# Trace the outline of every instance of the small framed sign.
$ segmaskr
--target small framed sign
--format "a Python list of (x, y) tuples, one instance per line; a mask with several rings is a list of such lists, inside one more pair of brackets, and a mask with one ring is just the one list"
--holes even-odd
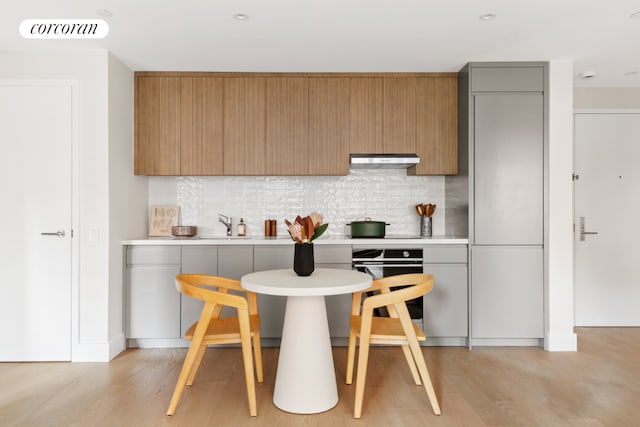
[(171, 231), (172, 227), (178, 225), (179, 219), (179, 206), (169, 205), (160, 206), (156, 205), (157, 206), (151, 206), (150, 211), (149, 234), (150, 237), (165, 236), (171, 236)]

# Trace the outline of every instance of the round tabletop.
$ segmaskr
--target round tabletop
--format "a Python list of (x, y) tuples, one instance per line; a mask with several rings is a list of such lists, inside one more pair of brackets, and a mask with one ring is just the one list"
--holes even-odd
[(253, 292), (270, 295), (287, 296), (318, 296), (346, 294), (362, 290), (372, 286), (372, 277), (366, 274), (356, 271), (340, 269), (318, 268), (309, 276), (299, 276), (291, 269), (269, 270), (242, 275), (241, 282), (242, 287)]

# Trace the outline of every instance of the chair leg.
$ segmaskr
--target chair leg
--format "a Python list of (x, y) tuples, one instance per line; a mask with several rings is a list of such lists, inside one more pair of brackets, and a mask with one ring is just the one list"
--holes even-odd
[(197, 354), (189, 374), (186, 385), (190, 387), (193, 383), (202, 361), (205, 352), (207, 347), (206, 342), (200, 345)]
[(368, 331), (366, 334), (360, 333), (360, 340), (358, 360), (357, 368), (356, 385), (354, 411), (354, 418), (358, 419), (361, 417), (362, 411), (363, 400), (367, 369), (370, 343), (370, 334)]
[(239, 308), (238, 310), (242, 351), (244, 365), (245, 377), (250, 417), (257, 417), (257, 409), (255, 385), (252, 352), (251, 339), (248, 315), (241, 315)]
[(261, 344), (260, 334), (259, 331), (255, 331), (253, 339), (253, 347), (254, 355), (256, 370), (257, 381), (261, 384), (264, 380), (263, 367), (262, 359)]
[(406, 359), (407, 363), (408, 364), (415, 383), (418, 386), (422, 385), (419, 374), (409, 347), (406, 345), (401, 345), (402, 350)]
[(195, 360), (200, 349), (204, 333), (199, 337), (195, 336), (194, 337), (187, 354), (172, 396), (169, 407), (167, 411), (167, 415), (173, 415), (186, 385), (189, 374), (191, 371)]
[(430, 379), (429, 373), (419, 344), (415, 341), (410, 340), (409, 343), (412, 352), (423, 381), (427, 394), (433, 410), (436, 415), (441, 415), (441, 411), (434, 388)]
[(356, 337), (354, 333), (350, 331), (348, 345), (347, 363), (346, 378), (346, 384), (352, 384), (353, 376), (353, 371), (355, 359)]

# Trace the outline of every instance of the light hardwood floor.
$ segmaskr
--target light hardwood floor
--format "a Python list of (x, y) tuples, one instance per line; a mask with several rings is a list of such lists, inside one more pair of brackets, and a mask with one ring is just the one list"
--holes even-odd
[(346, 347), (334, 348), (334, 354), (340, 401), (332, 410), (317, 415), (294, 415), (280, 411), (271, 402), (278, 350), (271, 348), (264, 348), (265, 383), (257, 387), (258, 417), (252, 420), (248, 415), (240, 349), (231, 348), (209, 349), (194, 385), (186, 390), (174, 416), (169, 418), (165, 414), (186, 349), (128, 350), (109, 363), (0, 363), (0, 426), (332, 426), (617, 426), (640, 426), (640, 328), (580, 328), (578, 332), (579, 352), (551, 353), (532, 348), (489, 348), (469, 350), (462, 348), (429, 347), (423, 349), (443, 412), (440, 417), (433, 415), (424, 389), (414, 385), (400, 348), (372, 348), (364, 402), (362, 420), (353, 420), (354, 385), (344, 386)]

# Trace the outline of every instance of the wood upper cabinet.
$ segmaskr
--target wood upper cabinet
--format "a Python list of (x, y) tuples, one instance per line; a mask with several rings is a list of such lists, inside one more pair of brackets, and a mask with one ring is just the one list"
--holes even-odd
[(135, 100), (135, 173), (141, 175), (348, 175), (349, 153), (418, 153), (422, 162), (408, 170), (408, 174), (423, 175), (445, 175), (457, 173), (457, 75), (452, 73), (343, 73), (339, 74), (301, 73), (136, 73)]
[(417, 79), (414, 77), (384, 77), (383, 82), (383, 153), (416, 153), (416, 85)]
[(212, 77), (181, 77), (180, 116), (180, 175), (221, 175), (223, 171), (223, 79)]
[(309, 78), (309, 134), (308, 147), (309, 153), (308, 160), (309, 164), (308, 175), (347, 175), (349, 167), (349, 78), (320, 78)]
[(223, 171), (223, 133), (223, 87), (221, 78), (189, 77), (146, 77), (136, 77), (136, 146), (135, 173), (142, 175), (220, 175)]
[(350, 79), (350, 110), (349, 133), (349, 149), (350, 153), (383, 153), (382, 127), (383, 85), (383, 78), (354, 77)]
[(417, 153), (420, 158), (420, 163), (408, 171), (409, 174), (426, 175), (448, 175), (457, 174), (458, 168), (458, 85), (456, 76), (446, 77), (421, 77), (417, 79), (417, 125), (416, 129), (417, 147)]
[(266, 140), (265, 132), (266, 124), (266, 78), (252, 77), (232, 77), (224, 79), (224, 96), (225, 100), (224, 117), (224, 175), (264, 175), (266, 171), (266, 164), (265, 160), (266, 148), (265, 144)]
[(308, 175), (308, 113), (309, 109), (308, 100), (308, 78), (302, 77), (268, 77), (266, 81), (266, 164), (265, 175)]
[(135, 134), (135, 162), (134, 173), (141, 175), (180, 175), (180, 77), (136, 77), (135, 95), (136, 99), (135, 118), (136, 125)]

